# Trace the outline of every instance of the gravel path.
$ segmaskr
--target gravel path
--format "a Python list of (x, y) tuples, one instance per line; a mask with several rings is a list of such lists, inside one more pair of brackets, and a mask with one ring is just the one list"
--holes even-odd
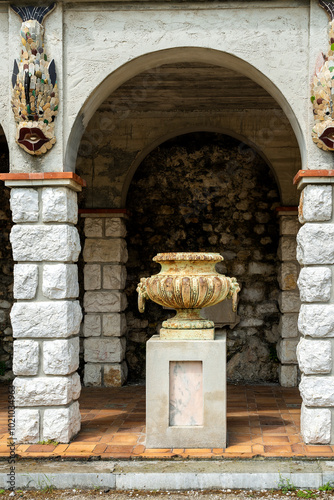
[(62, 500), (88, 500), (94, 498), (105, 498), (109, 500), (142, 500), (146, 499), (157, 500), (185, 500), (189, 499), (202, 500), (248, 500), (252, 499), (265, 500), (280, 500), (290, 498), (309, 498), (329, 500), (334, 500), (334, 491), (305, 490), (297, 489), (293, 491), (284, 492), (275, 490), (264, 490), (260, 491), (244, 490), (190, 491), (169, 492), (147, 491), (127, 491), (117, 492), (109, 490), (72, 490), (21, 491), (17, 490), (14, 494), (7, 491), (0, 490), (0, 500), (4, 499), (8, 500), (20, 498), (30, 500), (53, 500), (57, 499)]

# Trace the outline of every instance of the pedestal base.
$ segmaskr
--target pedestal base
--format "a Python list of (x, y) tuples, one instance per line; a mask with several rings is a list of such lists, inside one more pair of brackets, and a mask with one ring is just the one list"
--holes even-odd
[(160, 339), (181, 340), (185, 339), (192, 340), (214, 340), (215, 332), (214, 328), (208, 329), (182, 329), (160, 328)]
[(152, 337), (147, 343), (146, 374), (146, 448), (226, 448), (226, 336), (217, 334), (215, 340), (163, 340), (158, 336)]

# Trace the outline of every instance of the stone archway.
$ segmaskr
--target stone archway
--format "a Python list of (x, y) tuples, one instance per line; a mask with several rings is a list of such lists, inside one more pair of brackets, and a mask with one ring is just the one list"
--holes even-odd
[[(118, 384), (125, 380), (124, 355), (124, 320), (125, 298), (116, 294), (124, 289), (124, 217), (120, 212), (127, 209), (127, 194), (136, 170), (146, 156), (157, 146), (166, 140), (175, 136), (198, 131), (229, 134), (242, 141), (241, 150), (246, 158), (250, 146), (256, 149), (270, 167), (276, 180), (280, 195), (279, 205), (297, 206), (298, 196), (292, 181), (301, 164), (298, 144), (288, 119), (279, 105), (268, 93), (255, 82), (232, 69), (201, 62), (183, 63), (167, 64), (141, 73), (123, 84), (103, 102), (89, 123), (81, 142), (76, 168), (78, 173), (88, 181), (81, 206), (85, 216), (87, 250), (84, 254), (86, 281), (86, 293), (85, 344), (91, 352), (91, 345), (102, 345), (97, 356), (86, 353), (86, 383), (90, 385), (110, 384), (109, 374), (112, 369), (114, 382)], [(280, 344), (279, 352), (286, 370), (294, 373), (288, 379), (280, 374), (283, 385), (297, 385), (296, 359), (295, 355), (297, 329), (293, 333), (294, 337)], [(111, 334), (108, 328), (103, 327), (112, 296), (119, 305), (114, 313), (117, 317), (115, 334)], [(105, 238), (114, 238), (112, 244), (118, 245), (116, 261), (112, 255), (106, 256), (103, 247)], [(103, 276), (107, 267), (117, 274), (117, 279), (111, 287), (110, 279)], [(111, 217), (119, 219), (120, 229), (114, 233), (110, 232)], [(294, 263), (293, 294), (296, 294), (297, 267)], [(240, 81), (242, 77), (242, 97), (240, 101)], [(106, 368), (108, 375), (105, 383), (103, 373)], [(293, 310), (295, 325), (298, 310)], [(293, 358), (286, 356), (288, 346)], [(290, 263), (291, 255), (282, 257)], [(95, 256), (90, 250), (94, 245), (96, 249)], [(282, 285), (283, 297), (288, 290)], [(112, 350), (116, 352), (116, 357), (111, 354)], [(280, 325), (281, 331), (287, 325)]]
[[(68, 136), (65, 154), (65, 167), (67, 171), (75, 171), (78, 151), (82, 137), (88, 125), (95, 113), (107, 98), (117, 89), (137, 75), (150, 71), (156, 72), (164, 64), (182, 64), (186, 61), (201, 64), (207, 64), (236, 71), (244, 78), (248, 78), (266, 91), (282, 109), (290, 125), (297, 140), (302, 161), (302, 167), (306, 166), (306, 156), (305, 139), (298, 120), (292, 107), (284, 95), (268, 76), (263, 73), (256, 67), (245, 60), (223, 51), (209, 48), (183, 46), (150, 52), (139, 56), (124, 64), (108, 75), (91, 93), (85, 101), (75, 119)], [(98, 134), (104, 130), (105, 122), (96, 128)], [(112, 125), (108, 119), (107, 127), (112, 131)]]
[[(12, 353), (13, 349), (12, 342), (12, 332), (9, 315), (10, 310), (13, 300), (13, 261), (9, 237), (12, 224), (9, 203), (10, 191), (2, 184), (0, 187), (0, 239), (1, 243), (0, 266), (0, 380), (7, 380), (12, 378)], [(9, 169), (9, 151), (5, 135), (0, 125), (0, 173), (8, 173)]]

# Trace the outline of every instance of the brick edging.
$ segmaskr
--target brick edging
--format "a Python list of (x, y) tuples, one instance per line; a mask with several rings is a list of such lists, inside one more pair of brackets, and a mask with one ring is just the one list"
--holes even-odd
[(96, 214), (109, 214), (107, 213), (114, 214), (120, 213), (123, 214), (128, 214), (128, 210), (124, 208), (123, 209), (119, 208), (107, 209), (109, 208), (80, 208), (82, 209), (78, 209), (78, 213), (81, 214), (91, 214), (89, 213)]
[(86, 181), (79, 176), (73, 172), (47, 172), (43, 173), (6, 173), (0, 174), (0, 180), (5, 181), (10, 181), (33, 180), (49, 180), (53, 179), (58, 180), (65, 179), (69, 179), (75, 182), (81, 186), (86, 188)]
[(299, 170), (295, 176), (293, 180), (293, 184), (295, 185), (299, 183), (299, 181), (306, 177), (334, 177), (334, 170), (322, 170), (317, 169), (319, 170)]

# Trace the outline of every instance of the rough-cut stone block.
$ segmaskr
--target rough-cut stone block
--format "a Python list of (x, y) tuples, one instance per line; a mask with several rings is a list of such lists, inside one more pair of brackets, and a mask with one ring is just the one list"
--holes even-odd
[(118, 238), (114, 238), (112, 239), (86, 239), (84, 247), (83, 257), (85, 262), (105, 262), (126, 263), (128, 258), (126, 243), (124, 239)]
[(43, 369), (45, 374), (58, 375), (67, 375), (77, 370), (79, 363), (79, 338), (78, 337), (67, 340), (59, 340), (43, 342)]
[(87, 337), (92, 337), (101, 336), (101, 317), (100, 315), (90, 314), (86, 314), (84, 318), (84, 336)]
[(85, 220), (84, 230), (86, 238), (87, 237), (96, 237), (98, 238), (103, 236), (103, 222), (102, 218), (92, 218), (86, 217)]
[(327, 409), (318, 409), (308, 408), (302, 403), (301, 412), (301, 432), (303, 439), (306, 444), (327, 444), (331, 442), (331, 410)]
[(298, 246), (297, 247), (297, 258), (299, 262), (304, 265), (309, 265), (334, 264), (334, 224), (306, 223), (299, 231), (297, 237)]
[(296, 365), (280, 365), (278, 370), (279, 382), (282, 387), (296, 387), (297, 385), (297, 380), (298, 370)]
[(43, 295), (51, 299), (56, 299), (75, 298), (79, 295), (78, 272), (77, 264), (56, 264), (54, 265), (44, 265), (43, 272)]
[(297, 347), (297, 357), (300, 370), (306, 375), (325, 374), (331, 372), (332, 365), (331, 342), (330, 340), (314, 340), (302, 338)]
[(101, 365), (97, 364), (85, 364), (84, 371), (84, 385), (87, 387), (93, 386), (94, 387), (101, 387), (102, 382), (102, 378), (101, 375), (102, 369)]
[(126, 235), (126, 228), (125, 224), (124, 219), (115, 217), (116, 218), (106, 218), (105, 221), (105, 236), (108, 237), (117, 237), (124, 238)]
[(95, 264), (89, 265), (86, 264), (84, 268), (84, 289), (87, 290), (96, 290), (101, 289), (101, 267), (99, 264)]
[(27, 376), (31, 375), (35, 375), (38, 373), (39, 363), (39, 345), (37, 341), (31, 340), (16, 340), (13, 344), (14, 347), (13, 352), (13, 373), (16, 375)]
[(124, 359), (126, 342), (125, 338), (108, 337), (108, 339), (88, 338), (84, 340), (85, 362), (100, 362), (111, 363), (120, 362)]
[(119, 337), (125, 335), (127, 327), (125, 315), (118, 313), (113, 313), (111, 314), (104, 314), (102, 320), (102, 331), (104, 336), (115, 336)]
[(239, 324), (239, 326), (243, 328), (246, 327), (257, 327), (263, 325), (264, 321), (260, 319), (254, 318), (245, 318), (247, 319), (242, 319)]
[(324, 267), (306, 267), (301, 270), (298, 280), (298, 285), (301, 301), (306, 302), (326, 302), (330, 300), (332, 279), (331, 276), (331, 269)]
[(303, 401), (306, 406), (317, 407), (330, 407), (334, 406), (334, 376), (309, 376), (303, 375), (301, 382), (299, 386), (300, 391)]
[[(276, 313), (279, 312), (278, 309), (277, 302), (275, 301), (262, 301), (261, 303), (256, 306), (256, 315), (262, 316), (261, 315)], [(231, 309), (233, 308), (230, 305)]]
[(280, 234), (283, 235), (291, 235), (295, 236), (297, 234), (300, 227), (300, 223), (299, 222), (297, 216), (281, 216), (280, 219)]
[(295, 290), (297, 286), (298, 270), (298, 264), (291, 262), (285, 262), (280, 265), (278, 276), (278, 280), (281, 290)]
[(87, 291), (84, 296), (84, 307), (86, 312), (120, 312), (124, 310), (127, 306), (127, 300), (125, 294), (120, 292), (112, 291), (114, 292), (92, 291)]
[(125, 287), (126, 279), (127, 275), (125, 266), (117, 265), (105, 265), (103, 268), (103, 288), (113, 290), (123, 290)]
[(287, 364), (293, 364), (297, 363), (296, 350), (298, 342), (298, 339), (281, 339), (277, 345), (277, 353), (278, 357), (282, 363)]
[(283, 313), (290, 313), (299, 312), (301, 303), (300, 300), (299, 293), (296, 291), (282, 291), (279, 295), (279, 301), (278, 299), (280, 311)]
[(332, 185), (307, 185), (303, 190), (300, 198), (299, 211), (299, 219), (301, 223), (310, 222), (331, 220), (332, 210)]
[(19, 299), (33, 299), (36, 294), (38, 283), (38, 266), (33, 264), (15, 264), (14, 267), (14, 285), (13, 290), (14, 298)]
[(17, 406), (41, 406), (62, 405), (70, 403), (74, 399), (78, 399), (80, 392), (80, 379), (77, 373), (76, 373), (68, 377), (36, 377), (16, 378), (13, 383), (15, 390), (15, 402)]
[(298, 314), (296, 313), (286, 313), (288, 314), (283, 314), (281, 315), (279, 324), (278, 329), (279, 333), (282, 338), (293, 338), (298, 336)]
[(73, 400), (77, 400), (80, 396), (81, 390), (81, 385), (80, 376), (77, 374), (79, 373), (75, 373), (70, 377), (72, 380), (72, 398)]
[(12, 217), (13, 221), (17, 223), (24, 222), (34, 222), (38, 221), (39, 214), (39, 210), (38, 191), (34, 189), (28, 188), (13, 188), (11, 191), (10, 202), (10, 206), (12, 213)]
[(11, 313), (11, 319), (13, 331), (13, 336), (21, 338), (28, 337), (54, 337), (62, 338), (74, 335), (79, 332), (82, 315), (80, 305), (78, 301), (60, 301), (56, 302), (19, 302), (14, 304)]
[(296, 259), (296, 238), (293, 236), (281, 236), (279, 242), (278, 252), (278, 256), (281, 261), (295, 261)]
[(105, 387), (118, 387), (122, 386), (125, 382), (127, 378), (128, 371), (126, 362), (124, 360), (122, 363), (118, 364), (104, 365), (104, 376), (103, 378)]
[(81, 424), (81, 419), (79, 407), (79, 402), (75, 402), (68, 407), (69, 408), (45, 409), (43, 417), (43, 440), (46, 441), (51, 440), (63, 443), (67, 443), (79, 432)]
[(263, 263), (259, 262), (251, 262), (249, 265), (248, 270), (249, 274), (254, 275), (258, 274), (267, 276), (274, 273), (275, 271), (275, 267), (270, 264)]
[(147, 328), (149, 324), (148, 320), (135, 317), (131, 311), (127, 311), (126, 316), (126, 322), (127, 326), (131, 329), (145, 329)]
[(15, 414), (15, 438), (17, 443), (36, 443), (40, 440), (39, 435), (39, 410), (35, 409), (16, 409)]
[(334, 304), (330, 305), (314, 304), (303, 304), (301, 307), (298, 322), (299, 331), (305, 336), (318, 337), (334, 337)]
[(242, 289), (241, 295), (242, 299), (248, 302), (259, 302), (263, 300), (265, 296), (265, 289), (263, 286), (257, 287), (259, 286), (243, 286)]
[(17, 225), (12, 228), (10, 236), (12, 247), (14, 260), (19, 261), (31, 261), (35, 262), (42, 261), (54, 261), (58, 262), (73, 261), (77, 261), (80, 251), (80, 242), (78, 232), (75, 227), (66, 225)]
[(65, 187), (46, 187), (42, 189), (42, 217), (44, 222), (66, 222), (76, 224), (77, 222), (78, 211), (77, 206), (77, 193), (72, 190)]

